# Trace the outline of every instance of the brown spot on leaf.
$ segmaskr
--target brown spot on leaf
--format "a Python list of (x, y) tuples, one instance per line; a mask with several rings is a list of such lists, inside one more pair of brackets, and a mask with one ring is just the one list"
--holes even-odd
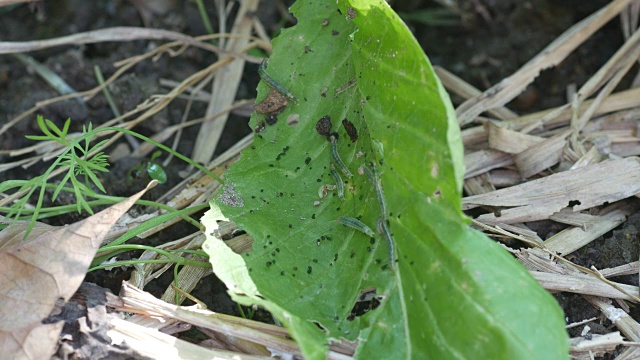
[(349, 7), (347, 10), (347, 16), (350, 20), (354, 19), (357, 15), (357, 13), (353, 7)]
[(282, 94), (275, 89), (271, 88), (266, 98), (259, 103), (255, 105), (254, 110), (259, 113), (265, 114), (278, 113), (282, 112), (288, 104), (287, 98)]
[(325, 115), (319, 120), (318, 121), (315, 128), (318, 133), (319, 134), (323, 136), (328, 137), (331, 131), (332, 126), (329, 115)]
[(351, 122), (345, 118), (345, 119), (342, 120), (342, 123), (351, 141), (352, 142), (356, 142), (358, 138), (358, 134), (356, 129), (352, 122)]

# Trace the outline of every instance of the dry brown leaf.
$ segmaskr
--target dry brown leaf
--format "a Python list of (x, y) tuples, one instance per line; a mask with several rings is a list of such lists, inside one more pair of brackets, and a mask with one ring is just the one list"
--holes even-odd
[[(64, 227), (56, 227), (40, 224), (23, 240), (28, 224), (23, 222), (10, 225), (0, 233), (0, 294), (2, 294), (2, 306), (0, 306), (0, 347), (3, 353), (20, 358), (47, 358), (52, 355), (31, 357), (32, 353), (41, 351), (56, 344), (59, 332), (59, 328), (41, 327), (40, 321), (49, 315), (58, 299), (68, 300), (79, 287), (94, 256), (108, 230), (144, 193), (146, 189), (123, 201), (114, 205), (80, 222)], [(39, 334), (38, 341), (29, 341), (34, 334)], [(51, 336), (51, 331), (57, 331), (55, 336)]]
[(484, 214), (477, 218), (478, 221), (491, 224), (498, 223), (515, 223), (547, 219), (553, 214), (564, 208), (570, 207), (572, 201), (573, 211), (581, 211), (607, 202), (611, 203), (640, 193), (640, 163), (638, 158), (631, 157), (623, 159), (607, 161), (590, 165), (577, 169), (563, 172), (515, 186), (498, 190), (490, 193), (463, 198), (463, 209), (467, 210), (480, 206), (508, 207), (510, 209), (503, 209), (498, 216), (494, 214)]

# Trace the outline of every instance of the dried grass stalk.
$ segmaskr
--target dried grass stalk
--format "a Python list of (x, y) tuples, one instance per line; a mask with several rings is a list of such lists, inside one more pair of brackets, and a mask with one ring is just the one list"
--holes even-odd
[(564, 148), (566, 144), (566, 138), (571, 134), (571, 130), (568, 130), (560, 134), (545, 140), (529, 148), (514, 156), (514, 161), (523, 178), (528, 178), (544, 170), (553, 166), (559, 162), (562, 156)]
[(570, 275), (557, 274), (534, 271), (530, 273), (546, 290), (567, 292), (611, 298), (620, 299), (631, 301), (635, 301), (639, 293), (638, 287), (619, 283), (612, 283), (632, 296), (628, 295), (621, 291), (613, 287), (594, 277), (580, 274)]
[[(622, 210), (617, 210), (602, 216), (590, 216), (592, 219), (586, 219), (583, 215), (581, 220), (577, 217), (569, 218), (572, 222), (574, 219), (579, 227), (571, 227), (566, 229), (546, 240), (543, 244), (546, 248), (562, 256), (569, 254), (579, 249), (623, 223), (630, 212)], [(555, 221), (554, 216), (550, 217)], [(563, 220), (567, 220), (566, 216)]]
[(463, 209), (467, 210), (480, 206), (509, 207), (498, 214), (484, 214), (476, 219), (485, 223), (511, 223), (532, 221), (548, 219), (552, 215), (562, 209), (572, 205), (574, 211), (580, 211), (604, 204), (605, 202), (612, 203), (632, 196), (640, 192), (640, 163), (636, 157), (607, 161), (591, 165), (578, 169), (559, 173), (508, 188), (497, 190), (491, 193), (463, 198)]
[(465, 154), (464, 158), (465, 168), (466, 168), (465, 179), (467, 179), (482, 174), (494, 169), (506, 166), (513, 164), (513, 160), (511, 155), (506, 153), (494, 150), (481, 150), (471, 153)]
[(564, 59), (576, 48), (610, 20), (617, 15), (633, 1), (629, 0), (615, 0), (595, 13), (574, 25), (557, 38), (542, 51), (510, 77), (506, 78), (486, 91), (480, 96), (472, 98), (459, 106), (456, 112), (459, 123), (463, 125), (473, 121), (476, 116), (489, 109), (504, 105), (519, 94), (537, 77), (541, 70), (557, 65)]
[(485, 125), (485, 129), (488, 135), (489, 148), (511, 154), (518, 154), (546, 140), (544, 138), (521, 133), (498, 125), (492, 122), (487, 122)]

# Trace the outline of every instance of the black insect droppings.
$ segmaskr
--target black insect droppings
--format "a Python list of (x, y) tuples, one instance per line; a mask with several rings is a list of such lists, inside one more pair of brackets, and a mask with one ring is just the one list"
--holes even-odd
[(318, 263), (318, 259), (315, 258), (311, 260), (315, 263)]
[(350, 258), (354, 258), (356, 254), (354, 250), (351, 250), (350, 257)]
[(358, 139), (358, 135), (357, 130), (353, 124), (353, 123), (348, 120), (346, 118), (342, 120), (342, 123), (351, 141), (352, 142), (356, 142)]
[(339, 35), (339, 32), (336, 30), (332, 30), (332, 35), (335, 36)]
[(280, 252), (280, 249), (278, 248), (274, 249), (277, 251), (275, 252)]
[(309, 276), (312, 272), (312, 267), (310, 266), (308, 266), (307, 270), (307, 274), (309, 274)]
[(284, 270), (283, 272), (282, 270), (280, 273), (281, 276), (284, 276), (285, 274)]
[(274, 251), (272, 251), (271, 254), (271, 256), (275, 257), (276, 256), (276, 252)]
[(289, 149), (289, 146), (285, 146), (282, 150), (282, 152), (277, 155), (276, 160), (277, 161), (279, 161), (282, 157), (286, 155), (286, 153)]
[(273, 264), (272, 261), (267, 261), (266, 264), (267, 267), (269, 267)]
[(375, 259), (376, 264), (380, 264), (381, 263), (381, 259)]
[(293, 227), (292, 224), (290, 224), (288, 225), (290, 229)]
[(298, 270), (298, 267), (293, 267), (293, 270), (296, 271)]
[(332, 126), (329, 115), (326, 115), (317, 121), (315, 128), (318, 133), (319, 134), (323, 136), (327, 137), (330, 135)]
[(314, 219), (316, 219), (316, 214), (312, 214), (311, 218)]
[(372, 237), (370, 239), (370, 244), (373, 244), (371, 245), (375, 244), (375, 239), (376, 238)]
[(372, 250), (372, 248), (368, 246), (367, 249), (368, 252), (371, 252)]
[(339, 254), (337, 253), (335, 254), (334, 255), (334, 262), (337, 262)]
[(410, 265), (414, 265), (414, 261), (410, 261)]

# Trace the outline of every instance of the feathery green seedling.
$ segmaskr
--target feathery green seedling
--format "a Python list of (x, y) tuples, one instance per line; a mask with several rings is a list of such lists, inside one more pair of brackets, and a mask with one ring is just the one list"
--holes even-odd
[[(131, 135), (152, 144), (161, 149), (194, 166), (221, 183), (224, 182), (204, 167), (170, 148), (151, 139), (127, 129), (116, 127), (93, 129), (91, 124), (83, 128), (83, 133), (77, 138), (68, 137), (70, 118), (66, 121), (62, 129), (58, 128), (53, 122), (38, 115), (37, 124), (44, 135), (27, 136), (28, 139), (39, 141), (51, 141), (59, 143), (65, 147), (63, 151), (44, 173), (29, 180), (11, 180), (0, 183), (0, 194), (13, 189), (18, 189), (13, 195), (17, 198), (10, 208), (0, 208), (0, 212), (6, 212), (8, 217), (17, 220), (22, 219), (22, 214), (31, 212), (30, 223), (25, 234), (25, 239), (44, 210), (43, 205), (45, 190), (55, 185), (47, 183), (53, 172), (58, 169), (66, 169), (62, 180), (54, 188), (52, 200), (55, 200), (61, 191), (73, 192), (76, 199), (75, 209), (79, 212), (84, 210), (93, 215), (92, 207), (97, 203), (86, 201), (87, 197), (100, 198), (104, 201), (117, 198), (99, 196), (91, 187), (95, 187), (104, 193), (106, 192), (97, 175), (100, 172), (107, 172), (107, 160), (108, 156), (99, 150), (108, 140), (99, 141), (96, 145), (91, 145), (92, 140), (101, 132), (120, 132)], [(37, 202), (32, 210), (27, 210), (27, 202), (37, 190), (38, 192)], [(187, 218), (196, 223), (193, 219)]]

